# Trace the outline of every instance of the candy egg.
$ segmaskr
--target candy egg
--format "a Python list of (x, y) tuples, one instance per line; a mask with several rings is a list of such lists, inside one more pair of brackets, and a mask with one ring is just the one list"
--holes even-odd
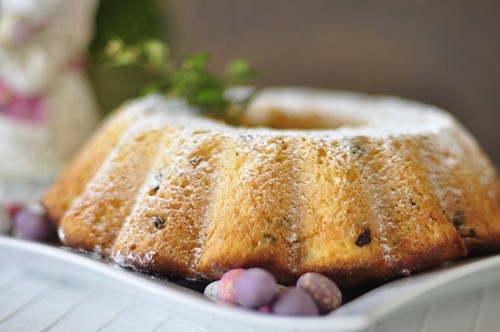
[(56, 234), (56, 227), (52, 224), (41, 215), (28, 210), (23, 210), (16, 213), (14, 217), (14, 231), (17, 236), (21, 238), (29, 240), (42, 241), (48, 241), (54, 239)]
[(251, 268), (242, 273), (235, 281), (234, 284), (235, 293), (239, 304), (246, 307), (253, 308), (257, 308), (262, 306), (271, 302), (277, 291), (277, 285), (274, 276), (266, 270), (259, 268)]
[(204, 290), (204, 295), (211, 299), (215, 301), (219, 301), (219, 297), (220, 281), (218, 280), (207, 285)]
[(239, 303), (236, 297), (234, 285), (235, 281), (245, 270), (245, 269), (240, 268), (230, 270), (224, 274), (220, 280), (218, 295), (219, 300), (232, 303)]
[(310, 295), (305, 291), (299, 288), (288, 288), (277, 295), (275, 300), (272, 306), (272, 312), (279, 315), (298, 316), (314, 316), (319, 314), (318, 309), (314, 301)]
[(297, 282), (297, 287), (304, 290), (309, 293), (318, 307), (320, 313), (323, 314), (329, 313), (340, 305), (342, 301), (342, 295), (336, 284), (331, 280), (325, 276), (318, 273), (309, 272), (300, 277)]

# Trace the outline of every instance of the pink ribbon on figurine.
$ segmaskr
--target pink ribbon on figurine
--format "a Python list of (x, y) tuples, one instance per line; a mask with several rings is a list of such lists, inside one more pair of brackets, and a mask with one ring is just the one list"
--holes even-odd
[(0, 114), (19, 120), (32, 122), (40, 124), (45, 123), (48, 119), (48, 111), (44, 99), (39, 96), (24, 96), (16, 93), (9, 88), (4, 82), (0, 80)]

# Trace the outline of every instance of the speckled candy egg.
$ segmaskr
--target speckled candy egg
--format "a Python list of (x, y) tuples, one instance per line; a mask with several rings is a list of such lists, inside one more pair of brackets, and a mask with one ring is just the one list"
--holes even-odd
[(236, 297), (234, 284), (236, 279), (247, 270), (240, 268), (230, 270), (224, 274), (220, 280), (218, 292), (218, 298), (219, 300), (231, 303), (239, 303)]
[(306, 291), (299, 288), (288, 288), (277, 295), (275, 300), (272, 305), (272, 313), (280, 315), (297, 316), (315, 316), (319, 314), (317, 306), (311, 296)]
[(277, 291), (277, 284), (273, 275), (269, 272), (260, 268), (252, 268), (241, 273), (234, 283), (234, 288), (237, 300), (240, 305), (250, 308), (258, 308), (272, 301)]
[(318, 273), (309, 272), (303, 275), (297, 280), (297, 287), (304, 290), (310, 294), (318, 307), (320, 313), (323, 314), (329, 313), (340, 305), (342, 301), (342, 295), (336, 284), (331, 280), (325, 276)]

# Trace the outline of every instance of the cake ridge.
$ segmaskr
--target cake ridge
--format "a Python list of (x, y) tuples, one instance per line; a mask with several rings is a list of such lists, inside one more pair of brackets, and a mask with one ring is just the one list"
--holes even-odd
[[(247, 140), (256, 139), (249, 137), (241, 137), (235, 134), (227, 143), (230, 148), (226, 149), (220, 171), (222, 175), (216, 183), (214, 196), (216, 203), (212, 208), (215, 213), (211, 217), (221, 221), (210, 225), (207, 230), (206, 245), (198, 265), (201, 270), (210, 270), (221, 275), (224, 271), (219, 268), (221, 264), (224, 270), (228, 267), (226, 261), (228, 256), (234, 260), (247, 261), (248, 268), (258, 260), (265, 260), (270, 264), (268, 268), (282, 274), (284, 270), (293, 270), (291, 263), (287, 257), (295, 255), (291, 253), (286, 255), (284, 260), (274, 256), (279, 252), (289, 252), (292, 237), (289, 231), (282, 233), (283, 227), (292, 223), (293, 217), (289, 216), (293, 203), (290, 199), (293, 192), (287, 180), (285, 187), (280, 187), (277, 178), (291, 178), (290, 185), (293, 181), (293, 177), (288, 170), (283, 174), (269, 167), (274, 160), (278, 163), (292, 164), (288, 156), (289, 152), (280, 148), (280, 137), (270, 137), (262, 142), (255, 142), (252, 149), (246, 149)], [(232, 234), (233, 240), (240, 243), (245, 243), (244, 249), (240, 252), (236, 252), (230, 247), (225, 247), (223, 235)], [(239, 206), (224, 205), (225, 200), (230, 198), (239, 200)], [(258, 257), (263, 248), (269, 248), (268, 257)], [(282, 218), (272, 217), (273, 213), (278, 211)], [(275, 153), (268, 155), (267, 150), (272, 150), (276, 145)], [(259, 163), (249, 167), (251, 161), (259, 161)], [(274, 257), (277, 261), (271, 265), (270, 257)], [(276, 227), (275, 232), (266, 231), (272, 227)], [(276, 205), (274, 212), (268, 207)], [(254, 204), (259, 204), (262, 208), (256, 209)], [(285, 170), (282, 164), (279, 169)]]
[[(441, 257), (445, 260), (458, 256), (464, 255), (466, 252), (453, 227), (448, 225), (448, 221), (442, 213), (436, 197), (426, 175), (425, 169), (418, 160), (418, 150), (414, 144), (414, 139), (405, 138), (397, 140), (387, 140), (381, 146), (381, 152), (384, 156), (381, 170), (371, 170), (372, 174), (385, 174), (387, 181), (381, 181), (382, 176), (372, 177), (372, 187), (380, 186), (372, 193), (378, 196), (382, 193), (386, 193), (382, 200), (390, 205), (382, 208), (387, 214), (383, 217), (387, 218), (388, 227), (403, 227), (409, 220), (416, 219), (408, 225), (415, 228), (398, 234), (398, 240), (400, 249), (397, 244), (391, 243), (385, 245), (393, 252), (399, 252), (399, 254), (391, 257), (389, 267), (396, 264), (395, 260), (399, 260), (403, 256), (401, 252), (407, 255), (418, 253), (420, 243), (427, 243), (427, 251), (439, 250), (439, 242), (434, 243), (434, 249), (432, 249), (432, 234), (440, 234), (443, 239), (448, 239), (452, 243), (458, 243), (458, 252), (453, 245), (445, 252), (440, 252)], [(397, 166), (401, 170), (397, 172), (390, 171)], [(419, 231), (421, 227), (428, 228), (428, 232)], [(431, 214), (423, 214), (422, 211), (435, 211)], [(404, 237), (409, 235), (417, 237), (416, 239)], [(410, 199), (405, 199), (405, 194), (410, 195)], [(396, 201), (396, 205), (392, 205), (392, 201)], [(394, 233), (386, 229), (389, 234)]]
[[(137, 212), (140, 207), (141, 199), (150, 189), (152, 185), (156, 186), (159, 185), (155, 182), (154, 184), (151, 180), (149, 182), (145, 181), (143, 185), (139, 190), (132, 208), (131, 208), (130, 212), (126, 217), (123, 223), (123, 227), (117, 235), (112, 245), (111, 256), (117, 263), (123, 266), (128, 267), (134, 268), (134, 264), (130, 262), (138, 260), (140, 267), (153, 261), (153, 258), (156, 252), (152, 251), (144, 255), (144, 259), (139, 256), (135, 256), (131, 253), (129, 253), (125, 256), (122, 255), (121, 250), (117, 250), (115, 253), (114, 247), (117, 239), (121, 237), (124, 230), (128, 227), (133, 216)], [(154, 180), (158, 181), (157, 173), (154, 166), (159, 163), (160, 158), (160, 154), (158, 154), (153, 162), (149, 172), (150, 176), (146, 176), (147, 179), (152, 175)]]
[[(124, 218), (128, 215), (127, 210), (135, 196), (133, 190), (140, 186), (139, 177), (133, 178), (128, 178), (128, 174), (121, 169), (140, 169), (144, 167), (140, 159), (146, 157), (152, 153), (156, 142), (154, 137), (162, 134), (155, 126), (151, 119), (145, 119), (133, 125), (124, 133), (122, 138), (117, 142), (116, 147), (103, 162), (102, 166), (88, 182), (80, 196), (74, 200), (66, 214), (61, 220), (61, 227), (65, 229), (65, 244), (81, 246), (87, 250), (93, 251), (97, 250), (102, 251), (102, 255), (109, 256), (112, 247)], [(68, 235), (67, 229), (71, 229), (75, 235), (86, 230), (92, 234), (87, 239), (83, 239)], [(147, 132), (151, 136), (146, 146), (141, 141)], [(150, 125), (146, 131), (142, 122), (146, 122)], [(122, 179), (119, 186), (115, 182), (114, 178)], [(129, 153), (130, 149), (135, 149), (133, 153)], [(125, 200), (131, 202), (125, 204)]]
[[(381, 205), (382, 200), (378, 197), (374, 182), (371, 179), (367, 174), (369, 174), (370, 164), (362, 161), (367, 154), (371, 152), (371, 148), (367, 137), (361, 138), (351, 138), (341, 141), (341, 146), (350, 152), (346, 154), (347, 158), (347, 163), (359, 169), (361, 169), (360, 176), (362, 183), (368, 193), (372, 209), (372, 215), (374, 215), (374, 227), (376, 231), (372, 236), (376, 237), (379, 242), (380, 253), (385, 264), (389, 267), (393, 264), (394, 259), (392, 256), (392, 248), (386, 244), (388, 240), (386, 236), (387, 226), (384, 221)], [(369, 228), (371, 233), (372, 229), (373, 228)], [(352, 148), (353, 144), (356, 148)], [(361, 152), (357, 150), (361, 148)]]
[[(169, 141), (169, 146), (164, 148), (153, 171), (149, 174), (154, 178), (160, 173), (161, 180), (156, 188), (146, 188), (141, 199), (142, 210), (136, 210), (132, 216), (128, 226), (134, 231), (125, 231), (121, 233), (113, 250), (116, 256), (120, 256), (121, 261), (142, 269), (148, 269), (159, 273), (174, 272), (185, 264), (184, 273), (190, 274), (196, 259), (197, 254), (201, 249), (200, 236), (203, 232), (203, 227), (194, 221), (203, 219), (206, 214), (203, 208), (207, 199), (204, 194), (209, 189), (209, 184), (214, 168), (212, 164), (216, 158), (217, 151), (221, 148), (219, 143), (224, 137), (220, 136), (218, 140), (203, 133), (195, 133), (189, 129), (175, 129), (168, 135)], [(133, 242), (135, 232), (142, 232), (148, 236), (156, 239), (162, 244), (156, 247), (157, 251), (148, 262), (134, 262), (132, 258), (136, 255), (142, 256), (146, 249)], [(187, 197), (194, 202), (203, 202), (198, 209), (190, 203), (183, 202), (178, 198)], [(169, 254), (170, 250), (182, 250), (184, 257), (176, 257)], [(192, 245), (189, 249), (183, 249), (182, 241), (186, 241)], [(175, 233), (177, 238), (167, 237), (170, 231)], [(164, 267), (155, 271), (153, 264)], [(152, 223), (155, 219), (160, 223), (154, 227)], [(207, 148), (205, 143), (211, 144), (211, 148)], [(186, 182), (190, 177), (192, 183)]]

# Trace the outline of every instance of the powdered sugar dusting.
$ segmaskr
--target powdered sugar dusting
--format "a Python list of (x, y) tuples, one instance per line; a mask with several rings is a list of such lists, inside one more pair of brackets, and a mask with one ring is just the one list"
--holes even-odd
[(59, 238), (62, 243), (64, 243), (65, 239), (65, 233), (63, 228), (59, 227), (57, 231), (58, 235)]
[[(166, 99), (155, 95), (136, 101), (134, 105), (137, 111), (157, 116), (159, 121), (164, 121), (180, 128), (192, 128), (198, 130), (208, 130), (212, 133), (216, 132), (247, 137), (284, 135), (289, 136), (322, 137), (332, 139), (361, 136), (380, 137), (408, 134), (434, 133), (455, 123), (454, 118), (445, 112), (435, 107), (405, 100), (395, 97), (371, 97), (350, 93), (316, 91), (308, 89), (284, 89), (277, 88), (264, 90), (257, 95), (246, 111), (246, 122), (253, 126), (252, 128), (227, 126), (218, 121), (199, 117), (196, 108), (189, 107), (181, 100)], [(269, 122), (268, 114), (277, 109), (291, 116), (296, 113), (307, 111), (309, 115), (316, 115), (319, 121), (332, 119), (339, 124), (335, 129), (310, 129), (304, 130), (282, 129), (273, 129), (265, 127)], [(136, 107), (142, 103), (150, 107)]]
[(135, 254), (135, 255), (130, 252), (126, 254), (122, 254), (122, 253), (119, 249), (117, 252), (113, 253), (112, 257), (116, 263), (122, 266), (127, 267), (140, 267), (144, 268), (154, 263), (154, 257), (156, 253), (152, 251), (145, 254)]

